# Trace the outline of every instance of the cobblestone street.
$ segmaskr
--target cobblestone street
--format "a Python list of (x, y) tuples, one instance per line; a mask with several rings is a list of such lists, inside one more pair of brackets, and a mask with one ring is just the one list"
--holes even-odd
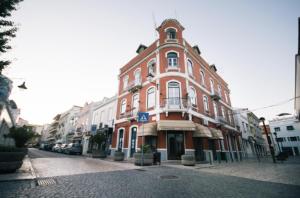
[[(140, 168), (128, 163), (119, 163), (111, 162), (95, 159), (89, 159), (79, 156), (69, 156), (35, 150), (30, 150), (30, 154), (31, 160), (38, 176), (37, 180), (26, 180), (20, 181), (0, 182), (0, 189), (1, 197), (298, 197), (300, 190), (299, 186), (295, 185), (290, 185), (244, 178), (237, 176), (231, 176), (225, 175), (227, 168), (230, 173), (227, 165), (216, 166), (213, 168), (192, 168), (180, 166), (175, 166), (171, 167), (166, 165)], [(38, 181), (46, 178), (54, 181), (46, 185), (38, 185)], [(246, 163), (231, 163), (232, 167), (248, 166)], [(47, 164), (41, 166), (42, 162)], [(67, 168), (62, 168), (64, 164)], [(58, 170), (59, 166), (63, 170)], [(46, 167), (47, 171), (42, 169)], [(219, 173), (224, 172), (224, 174)]]

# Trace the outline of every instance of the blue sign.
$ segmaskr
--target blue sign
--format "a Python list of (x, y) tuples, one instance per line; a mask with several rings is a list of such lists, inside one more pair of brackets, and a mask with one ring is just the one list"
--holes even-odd
[(138, 112), (138, 122), (143, 123), (150, 121), (149, 120), (149, 113), (145, 112)]

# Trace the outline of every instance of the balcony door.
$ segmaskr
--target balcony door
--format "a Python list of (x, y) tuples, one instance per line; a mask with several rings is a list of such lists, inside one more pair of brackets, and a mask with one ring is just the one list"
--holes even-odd
[(180, 107), (180, 88), (179, 83), (175, 82), (169, 82), (168, 85), (168, 97), (167, 101), (168, 105), (168, 108), (173, 109), (179, 109)]

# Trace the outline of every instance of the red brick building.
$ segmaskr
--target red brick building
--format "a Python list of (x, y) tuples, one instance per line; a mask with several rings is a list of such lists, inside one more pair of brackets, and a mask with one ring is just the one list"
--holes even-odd
[(156, 29), (159, 34), (159, 39), (155, 41), (149, 46), (140, 45), (137, 51), (138, 55), (132, 59), (120, 69), (119, 80), (118, 102), (115, 127), (112, 144), (112, 153), (116, 150), (122, 150), (127, 157), (132, 157), (133, 153), (137, 151), (142, 143), (142, 128), (136, 119), (137, 112), (148, 112), (150, 116), (149, 123), (144, 124), (144, 143), (150, 145), (152, 149), (161, 152), (161, 160), (179, 160), (182, 154), (194, 154), (198, 161), (207, 161), (221, 159), (239, 159), (240, 145), (238, 139), (239, 134), (234, 127), (230, 97), (230, 92), (227, 83), (219, 76), (215, 65), (209, 65), (201, 56), (201, 52), (197, 46), (191, 46), (183, 37), (184, 28), (177, 20), (167, 19)]

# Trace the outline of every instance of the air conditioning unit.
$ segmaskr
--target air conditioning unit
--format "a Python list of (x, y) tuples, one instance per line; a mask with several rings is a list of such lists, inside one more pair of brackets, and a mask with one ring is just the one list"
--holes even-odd
[(204, 118), (203, 123), (203, 125), (208, 126), (209, 123), (207, 119), (206, 121)]

